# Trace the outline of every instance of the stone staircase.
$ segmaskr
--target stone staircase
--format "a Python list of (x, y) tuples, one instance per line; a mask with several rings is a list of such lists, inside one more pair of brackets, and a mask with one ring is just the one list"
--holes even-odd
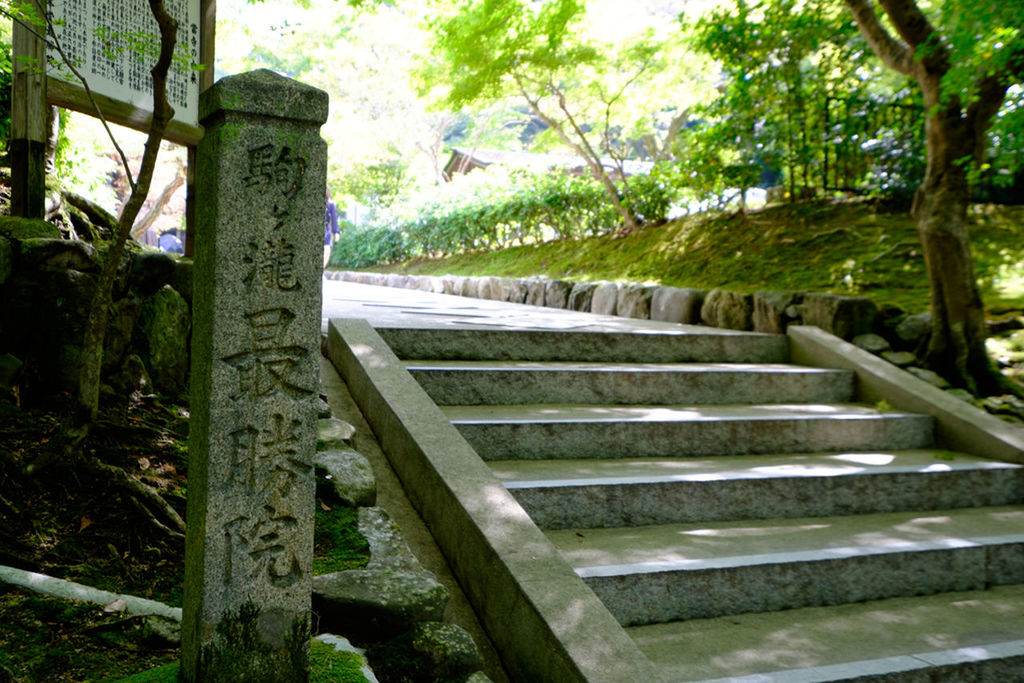
[(1024, 467), (934, 447), (932, 417), (856, 403), (852, 372), (789, 365), (786, 337), (709, 332), (680, 343), (680, 336), (655, 334), (384, 329), (378, 331), (434, 401), (668, 681), (709, 680), (792, 681), (873, 680), (1024, 680)]

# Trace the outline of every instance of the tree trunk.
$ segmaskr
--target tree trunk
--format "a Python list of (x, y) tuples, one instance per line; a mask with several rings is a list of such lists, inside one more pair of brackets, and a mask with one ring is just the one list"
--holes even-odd
[(954, 64), (948, 44), (914, 0), (877, 0), (897, 34), (891, 34), (876, 12), (874, 0), (845, 0), (870, 47), (887, 66), (916, 80), (923, 96), (926, 112), (927, 172), (915, 198), (913, 211), (924, 252), (930, 286), (932, 313), (931, 333), (924, 348), (918, 350), (928, 365), (953, 383), (985, 396), (999, 391), (1001, 381), (986, 355), (984, 310), (977, 283), (968, 237), (967, 215), (970, 193), (968, 167), (981, 160), (987, 131), (1003, 103), (1010, 84), (1019, 80), (1024, 51), (1019, 46), (1001, 68), (980, 70), (967, 97), (943, 90), (943, 82)]
[(131, 230), (131, 237), (137, 240), (141, 240), (148, 230), (162, 214), (163, 210), (170, 201), (174, 194), (185, 182), (186, 169), (179, 165), (174, 177), (163, 189), (153, 202), (144, 215), (137, 219)]
[(967, 216), (970, 188), (965, 165), (955, 161), (969, 155), (973, 143), (971, 133), (965, 129), (959, 118), (942, 120), (941, 113), (930, 118), (927, 125), (928, 166), (926, 177), (915, 198), (913, 212), (924, 253), (931, 295), (931, 331), (926, 343), (918, 352), (924, 361), (951, 382), (976, 394), (987, 395), (998, 391), (999, 385), (985, 349), (986, 330), (983, 304), (978, 286), (968, 235)]

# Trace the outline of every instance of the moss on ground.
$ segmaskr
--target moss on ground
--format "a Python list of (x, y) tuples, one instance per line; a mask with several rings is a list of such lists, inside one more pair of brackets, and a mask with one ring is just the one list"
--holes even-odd
[[(354, 653), (337, 650), (332, 646), (313, 639), (310, 650), (310, 664), (309, 683), (367, 683), (361, 669), (362, 659)], [(176, 662), (138, 673), (123, 679), (117, 683), (177, 683), (179, 666)]]
[(0, 613), (3, 617), (0, 627), (0, 676), (6, 673), (17, 681), (95, 681), (116, 680), (139, 669), (176, 662), (179, 650), (146, 640), (138, 619), (121, 613), (105, 613), (101, 606), (48, 597), (8, 586), (0, 586)]
[[(517, 277), (539, 275), (583, 281), (616, 280), (708, 289), (719, 287), (750, 293), (761, 289), (826, 291), (869, 296), (881, 304), (894, 304), (911, 311), (922, 311), (928, 308), (928, 284), (916, 227), (903, 207), (891, 208), (863, 200), (837, 203), (813, 202), (774, 206), (746, 214), (713, 214), (692, 216), (623, 236), (606, 236), (517, 247), (494, 252), (470, 253), (437, 260), (420, 260), (369, 269), (428, 275), (444, 274)], [(993, 310), (1022, 307), (1024, 297), (1024, 207), (975, 206), (972, 211), (972, 244), (979, 280), (988, 307)]]
[(356, 509), (342, 506), (332, 507), (320, 502), (316, 510), (314, 540), (313, 574), (318, 575), (340, 571), (365, 568), (370, 558), (368, 543), (358, 530), (358, 513)]

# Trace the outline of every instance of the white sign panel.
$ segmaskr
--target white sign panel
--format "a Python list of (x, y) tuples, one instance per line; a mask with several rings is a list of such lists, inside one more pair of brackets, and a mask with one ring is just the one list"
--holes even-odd
[[(150, 74), (159, 45), (159, 31), (146, 0), (49, 0), (48, 7), (60, 45), (94, 92), (148, 111), (152, 111), (152, 82)], [(199, 63), (200, 23), (200, 0), (165, 0), (166, 9), (178, 22), (178, 54), (187, 55), (189, 66), (176, 59), (172, 66), (167, 85), (168, 100), (175, 110), (175, 119), (187, 124), (198, 125), (199, 73), (192, 67)], [(48, 72), (51, 76), (80, 85), (79, 81), (66, 69), (59, 69), (63, 59), (52, 44), (47, 49)], [(154, 46), (152, 54), (143, 54), (131, 48), (133, 41), (149, 35), (148, 42)]]

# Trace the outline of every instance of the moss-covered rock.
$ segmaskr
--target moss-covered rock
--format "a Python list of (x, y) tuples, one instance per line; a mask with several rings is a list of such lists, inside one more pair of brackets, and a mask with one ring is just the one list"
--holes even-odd
[(60, 239), (61, 235), (59, 230), (56, 226), (41, 219), (34, 219), (6, 216), (0, 216), (0, 235), (19, 241), (34, 238)]

